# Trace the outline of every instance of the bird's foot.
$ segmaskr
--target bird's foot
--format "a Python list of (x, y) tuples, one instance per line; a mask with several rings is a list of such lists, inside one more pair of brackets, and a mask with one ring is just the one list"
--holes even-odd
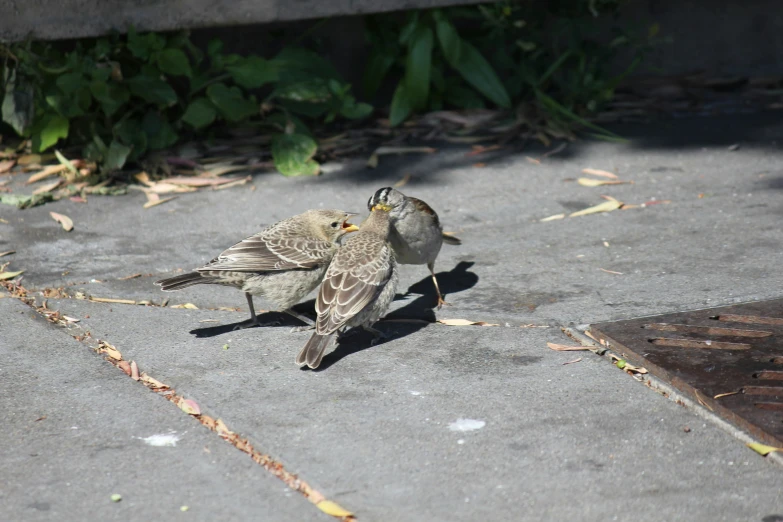
[(363, 329), (373, 335), (373, 338), (370, 344), (372, 347), (378, 342), (387, 338), (387, 335), (381, 331), (370, 327), (363, 327)]
[(444, 306), (451, 306), (451, 303), (446, 302), (442, 297), (443, 296), (438, 296), (437, 304), (436, 308), (439, 310)]
[(235, 331), (251, 328), (257, 327), (276, 326), (280, 326), (280, 321), (273, 321), (262, 323), (256, 319), (257, 320), (248, 320), (234, 326), (232, 330)]

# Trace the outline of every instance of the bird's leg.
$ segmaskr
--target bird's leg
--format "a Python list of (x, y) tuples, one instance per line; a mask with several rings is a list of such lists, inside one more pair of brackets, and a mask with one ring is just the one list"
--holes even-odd
[(298, 332), (311, 330), (315, 328), (315, 323), (311, 320), (305, 316), (296, 312), (292, 309), (287, 309), (283, 311), (299, 320), (307, 325), (305, 326), (293, 327), (291, 332)]
[(443, 298), (437, 280), (434, 270), (434, 262), (432, 262), (427, 265), (431, 273), (431, 275), (437, 294), (437, 309), (440, 310), (443, 305), (450, 305)]
[(248, 303), (251, 318), (249, 320), (239, 324), (234, 327), (233, 330), (239, 330), (259, 326), (271, 326), (279, 324), (278, 320), (267, 323), (261, 324), (255, 312), (254, 307), (253, 299), (251, 294), (245, 291), (245, 295)]
[(375, 345), (378, 341), (386, 338), (387, 336), (382, 332), (369, 326), (362, 325), (362, 328), (373, 335), (373, 339), (371, 342), (371, 346)]

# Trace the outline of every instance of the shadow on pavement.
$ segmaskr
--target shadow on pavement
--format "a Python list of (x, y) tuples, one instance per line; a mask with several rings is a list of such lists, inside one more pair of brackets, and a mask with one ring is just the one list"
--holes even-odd
[[(354, 329), (348, 334), (339, 339), (334, 350), (325, 356), (317, 371), (325, 370), (345, 357), (369, 348), (380, 346), (390, 341), (408, 336), (436, 321), (434, 309), (438, 302), (431, 277), (427, 277), (410, 286), (404, 295), (397, 294), (396, 300), (411, 294), (423, 294), (406, 305), (388, 314), (373, 327), (384, 333), (385, 337), (372, 344), (372, 335), (359, 329)], [(436, 273), (441, 290), (448, 302), (448, 295), (467, 290), (476, 285), (479, 279), (478, 275), (468, 270), (474, 265), (474, 262), (459, 262), (451, 271)]]

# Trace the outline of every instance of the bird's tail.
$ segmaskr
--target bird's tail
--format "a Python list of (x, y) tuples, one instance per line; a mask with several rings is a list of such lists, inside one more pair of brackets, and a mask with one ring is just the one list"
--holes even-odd
[(330, 344), (334, 334), (322, 335), (314, 333), (296, 357), (296, 364), (300, 366), (306, 365), (312, 369), (318, 368), (322, 360), (325, 350)]
[(203, 275), (198, 272), (191, 272), (177, 276), (156, 281), (155, 284), (161, 286), (162, 291), (174, 291), (191, 286), (199, 284), (203, 284), (212, 282), (212, 278)]
[(461, 245), (462, 241), (458, 238), (450, 234), (443, 232), (445, 233), (442, 233), (443, 242), (452, 245)]

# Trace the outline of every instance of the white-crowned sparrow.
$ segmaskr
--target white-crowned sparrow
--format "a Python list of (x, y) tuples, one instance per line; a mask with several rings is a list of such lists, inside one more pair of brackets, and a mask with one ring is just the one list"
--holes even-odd
[(426, 264), (431, 273), (438, 298), (438, 309), (445, 303), (441, 293), (434, 270), (434, 263), (444, 242), (453, 245), (460, 245), (461, 241), (457, 238), (443, 233), (443, 229), (436, 212), (426, 203), (419, 199), (407, 196), (390, 187), (378, 189), (368, 201), (368, 209), (380, 204), (391, 207), (390, 213), (392, 228), (389, 239), (394, 251), (398, 264)]
[(301, 214), (276, 223), (232, 246), (204, 266), (189, 273), (157, 281), (164, 291), (173, 291), (199, 284), (217, 284), (241, 289), (246, 295), (251, 317), (249, 323), (238, 328), (260, 324), (254, 310), (252, 295), (263, 296), (276, 305), (278, 310), (288, 313), (310, 325), (312, 321), (294, 312), (291, 307), (316, 288), (321, 281), (338, 247), (338, 241), (344, 234), (358, 230), (356, 225), (348, 223), (348, 219), (357, 214), (336, 210), (310, 210)]
[(317, 368), (320, 364), (325, 351), (339, 330), (359, 326), (372, 333), (377, 338), (383, 335), (371, 327), (386, 311), (394, 298), (398, 281), (397, 266), (392, 249), (388, 241), (390, 229), (389, 206), (378, 204), (373, 207), (369, 217), (362, 224), (359, 232), (346, 240), (337, 253), (328, 268), (316, 300), (316, 331), (296, 357), (296, 364)]

